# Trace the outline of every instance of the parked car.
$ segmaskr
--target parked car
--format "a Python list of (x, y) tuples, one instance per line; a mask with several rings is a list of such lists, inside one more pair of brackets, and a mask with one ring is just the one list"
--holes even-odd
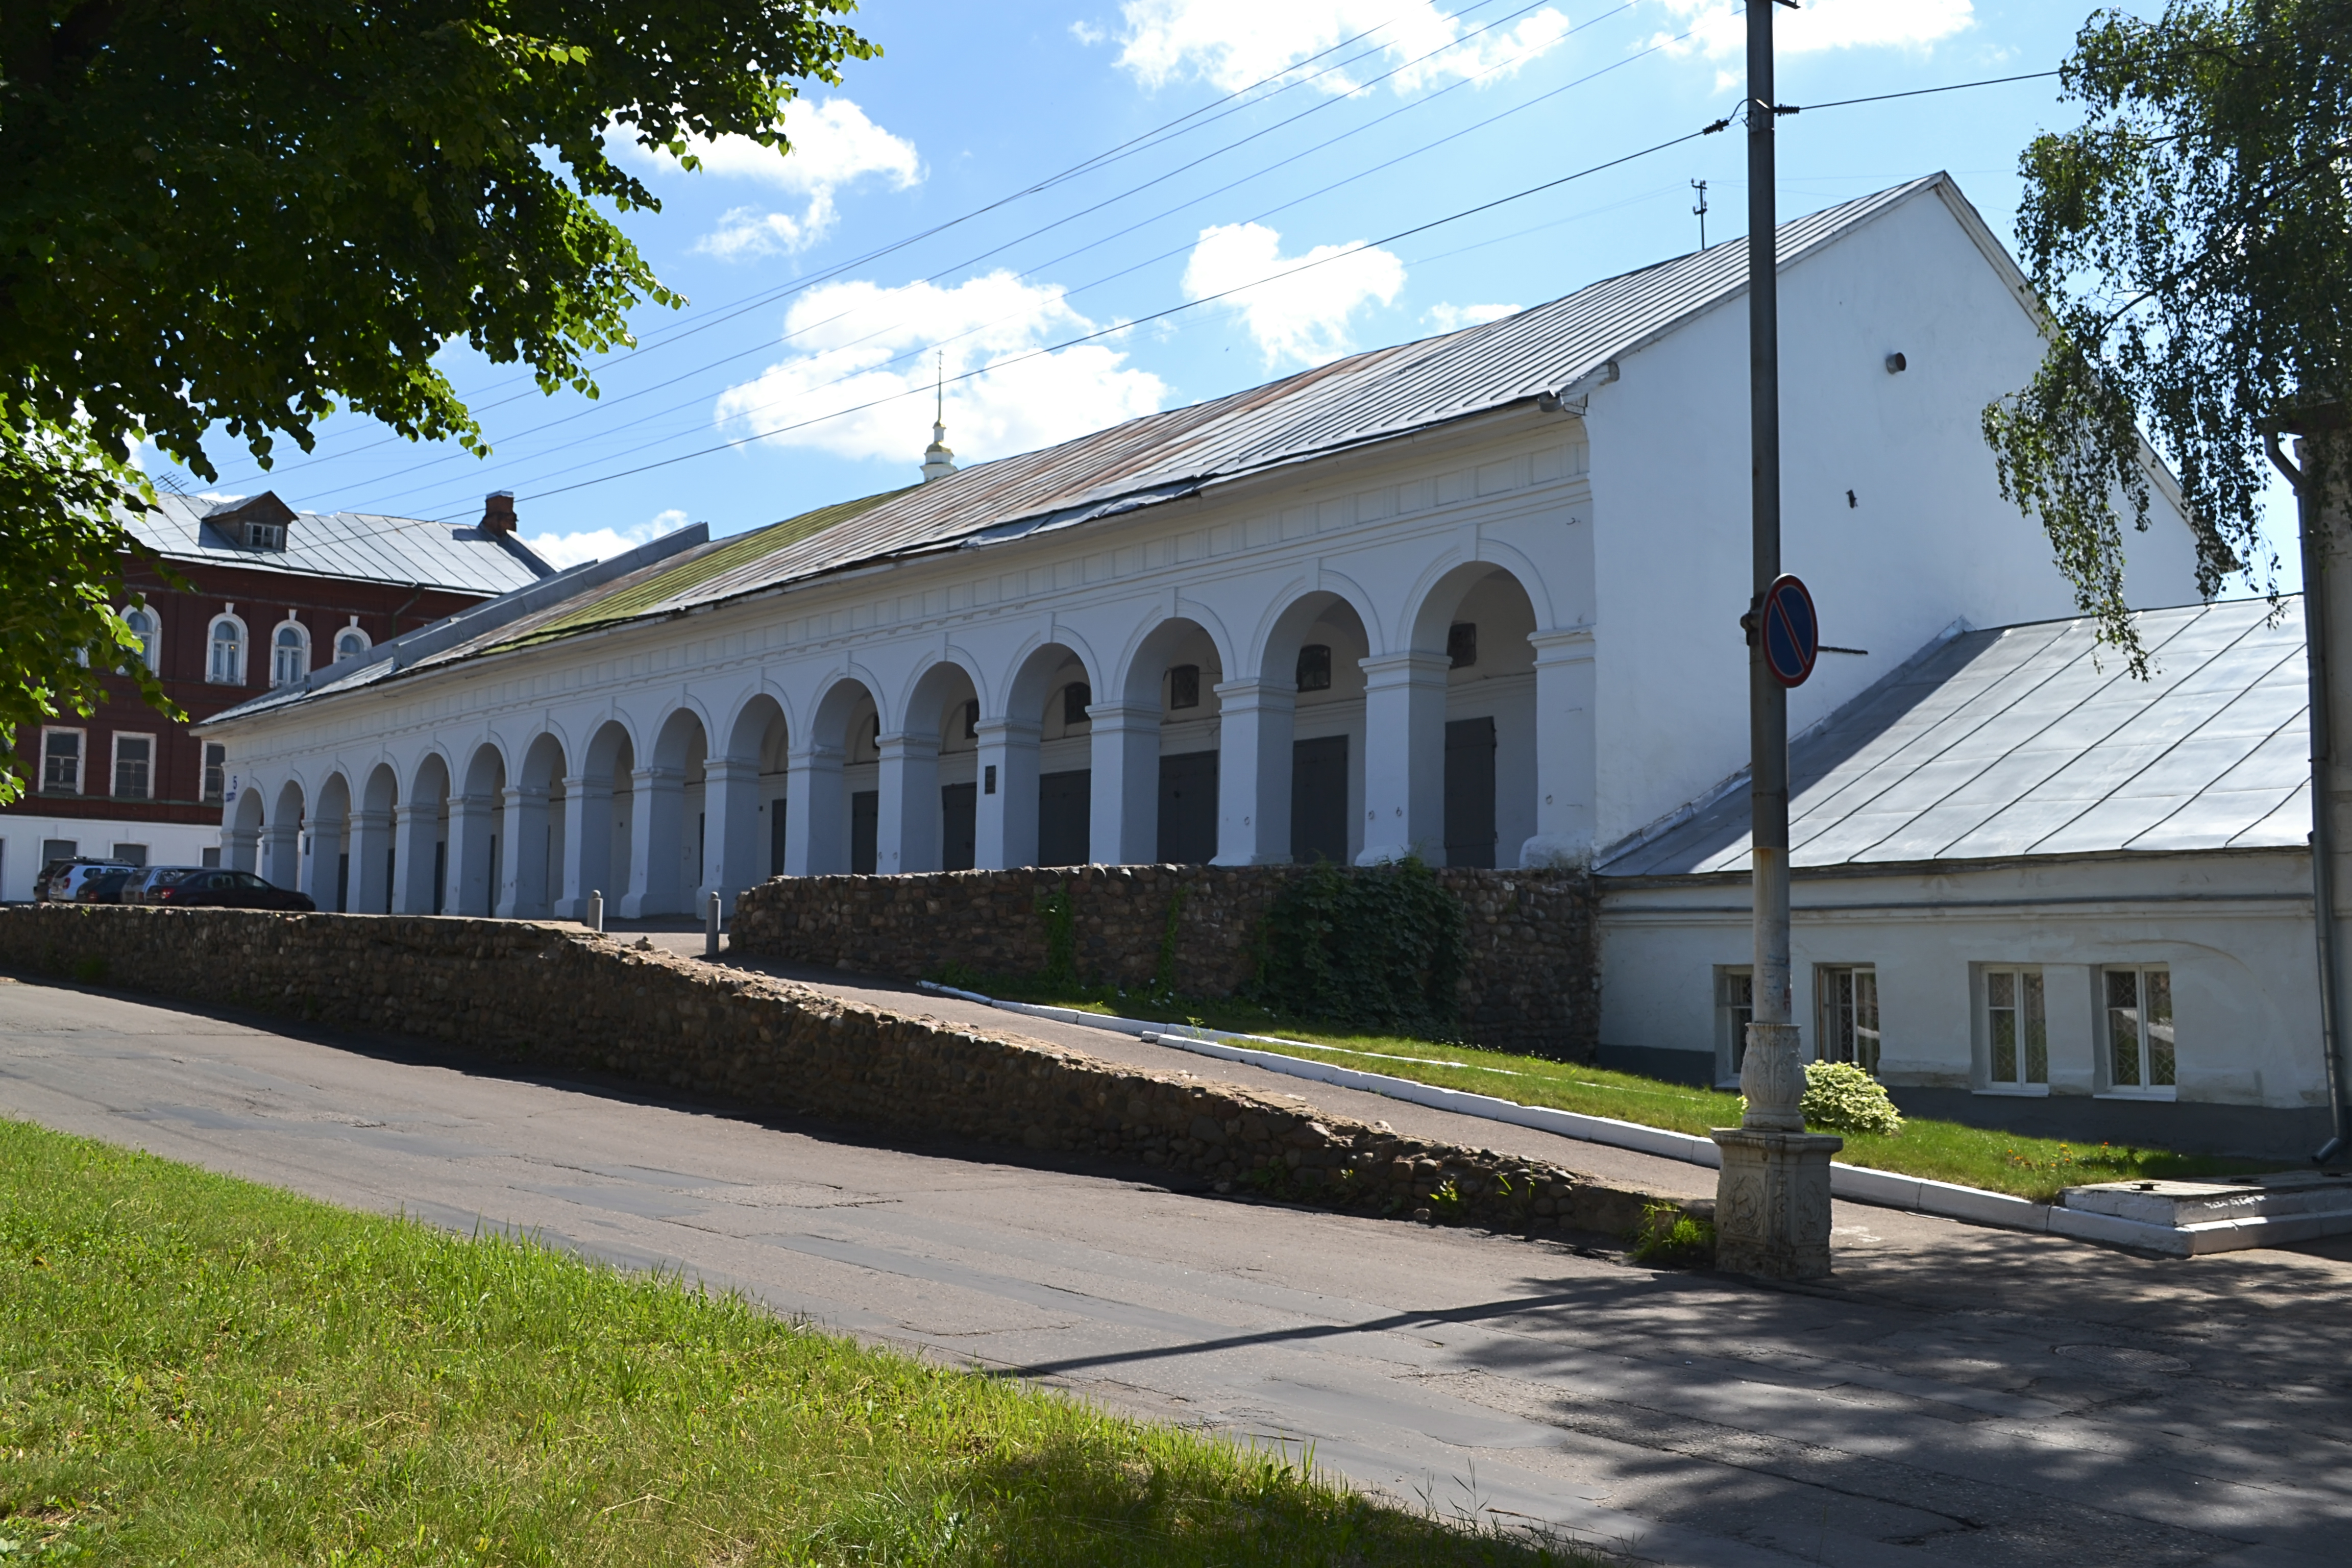
[(119, 871), (128, 872), (135, 868), (124, 862), (86, 858), (55, 860), (46, 866), (36, 880), (35, 894), (37, 900), (44, 902), (75, 902), (80, 886), (93, 876)]
[(162, 866), (149, 868), (126, 881), (119, 897), (119, 902), (134, 905), (155, 901), (151, 895), (160, 889), (176, 886), (190, 878), (203, 875), (212, 868), (199, 866)]
[(146, 888), (142, 899), (149, 906), (226, 908), (313, 913), (317, 906), (308, 895), (278, 888), (252, 872), (230, 869), (200, 869), (175, 882)]
[(73, 902), (88, 904), (113, 904), (121, 902), (121, 893), (126, 883), (142, 873), (139, 868), (117, 866), (96, 868), (75, 883), (72, 897)]

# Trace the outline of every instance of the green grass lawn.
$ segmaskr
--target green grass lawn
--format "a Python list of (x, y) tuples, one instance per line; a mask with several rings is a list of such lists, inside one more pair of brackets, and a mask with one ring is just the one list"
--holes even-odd
[[(1435, 1085), (1704, 1136), (1712, 1127), (1737, 1125), (1742, 1112), (1739, 1095), (1605, 1069), (1429, 1039), (1352, 1034), (1280, 1016), (1244, 1001), (1156, 1000), (1140, 993), (1051, 986), (1018, 978), (991, 975), (955, 982), (1003, 999), (1050, 1003), (1143, 1019), (1281, 1037), (1330, 1047), (1310, 1053), (1317, 1059)], [(2046, 1202), (2065, 1186), (2104, 1182), (2230, 1174), (2268, 1168), (2258, 1163), (2144, 1148), (2087, 1147), (1930, 1120), (1908, 1120), (1897, 1137), (1845, 1133), (1844, 1163), (1978, 1187)]]
[(341, 1568), (694, 1564), (1540, 1564), (1591, 1559), (1372, 1505), (1277, 1457), (1108, 1415), (1069, 1398), (918, 1362), (779, 1320), (743, 1300), (587, 1264), (513, 1238), (462, 1239), (16, 1122), (0, 1127), (0, 1563), (283, 1564)]

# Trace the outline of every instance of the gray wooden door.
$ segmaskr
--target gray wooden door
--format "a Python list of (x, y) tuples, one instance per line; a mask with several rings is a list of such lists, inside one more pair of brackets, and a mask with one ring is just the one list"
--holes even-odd
[(1493, 868), (1496, 864), (1496, 739), (1494, 719), (1486, 717), (1447, 722), (1444, 777), (1445, 864), (1454, 867)]
[(942, 869), (952, 871), (973, 868), (976, 863), (976, 822), (977, 785), (970, 782), (941, 785), (942, 835)]
[(877, 870), (878, 791), (860, 791), (851, 795), (850, 868), (853, 874), (872, 875)]
[(1091, 793), (1091, 770), (1073, 770), (1039, 776), (1038, 864), (1042, 866), (1083, 865), (1089, 861)]
[(1213, 859), (1216, 851), (1217, 821), (1218, 752), (1211, 751), (1160, 757), (1156, 858), (1162, 863), (1182, 864), (1203, 863)]
[(1349, 740), (1344, 734), (1294, 742), (1291, 800), (1291, 859), (1303, 865), (1318, 858), (1341, 866), (1349, 864)]

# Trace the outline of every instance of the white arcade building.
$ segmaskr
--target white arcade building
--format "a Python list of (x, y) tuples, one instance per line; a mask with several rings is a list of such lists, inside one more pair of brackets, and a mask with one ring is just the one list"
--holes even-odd
[[(687, 910), (772, 875), (1103, 862), (1426, 859), (1456, 865), (1577, 864), (1711, 790), (1745, 763), (1748, 522), (1743, 240), (1613, 278), (1496, 322), (1352, 357), (1258, 388), (956, 472), (937, 442), (923, 482), (712, 542), (699, 527), (482, 605), (214, 720), (240, 785), (223, 816), (230, 861), (358, 910), (575, 915), (596, 889), (625, 916)], [(1978, 422), (1987, 402), (2026, 383), (2042, 346), (2025, 279), (1949, 178), (1937, 174), (1789, 223), (1781, 230), (1786, 562), (1809, 580), (1832, 651), (1791, 705), (1794, 730), (1825, 717), (1948, 630), (2064, 616), (2072, 603), (2039, 528), (2000, 500)], [(2135, 604), (2193, 600), (2189, 537), (2172, 510), (2134, 551)]]

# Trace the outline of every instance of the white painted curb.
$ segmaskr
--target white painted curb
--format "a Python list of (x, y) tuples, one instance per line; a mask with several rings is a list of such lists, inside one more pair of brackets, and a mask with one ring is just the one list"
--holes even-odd
[[(1144, 1040), (1289, 1076), (1370, 1092), (1411, 1103), (1714, 1168), (1719, 1167), (1719, 1152), (1711, 1140), (1616, 1120), (1521, 1103), (1255, 1047), (1259, 1045), (1316, 1049), (1310, 1043), (1205, 1029), (1181, 1031), (1170, 1026), (1050, 1005), (1003, 1001), (925, 981), (921, 989), (1007, 1011), (1137, 1037)], [(2043, 1232), (2182, 1257), (2283, 1244), (2352, 1228), (2352, 1215), (2225, 1221), (2180, 1227), (2166, 1226), (2042, 1204), (1986, 1190), (1832, 1162), (1832, 1194), (1839, 1199), (2022, 1231)], [(2332, 1229), (2316, 1228), (2329, 1220), (2338, 1221)]]

